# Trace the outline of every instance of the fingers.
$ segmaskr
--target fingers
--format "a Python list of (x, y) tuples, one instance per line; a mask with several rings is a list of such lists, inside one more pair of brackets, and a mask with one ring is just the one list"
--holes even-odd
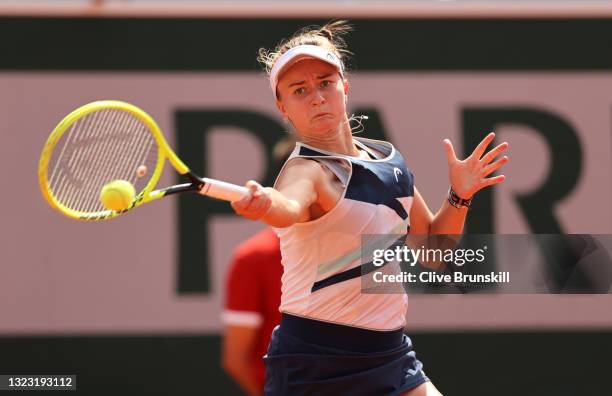
[(241, 200), (237, 201), (232, 201), (230, 204), (236, 214), (242, 215), (248, 207), (252, 198), (251, 194), (249, 194), (242, 198)]
[(486, 187), (501, 183), (502, 182), (505, 180), (505, 175), (500, 175), (491, 178), (487, 178), (482, 180), (483, 188)]
[(251, 180), (246, 183), (245, 187), (249, 190), (249, 194), (237, 201), (230, 202), (232, 207), (236, 213), (246, 218), (253, 220), (258, 220), (266, 215), (271, 205), (271, 199), (269, 194), (266, 189), (256, 182)]
[(503, 142), (490, 151), (482, 158), (480, 162), (483, 164), (487, 164), (489, 163), (496, 157), (508, 148), (509, 144), (507, 142)]
[(446, 153), (447, 159), (449, 165), (457, 161), (456, 155), (454, 149), (454, 148), (450, 139), (445, 139), (443, 140), (444, 148)]
[(250, 192), (253, 197), (260, 196), (260, 191), (264, 189), (263, 188), (260, 184), (255, 181), (251, 180), (249, 180), (246, 184), (245, 186), (249, 189)]
[(236, 213), (240, 214), (249, 207), (253, 198), (254, 189), (256, 189), (256, 182), (250, 180), (244, 185), (248, 189), (249, 194), (245, 195), (242, 199), (235, 201), (231, 202), (231, 206), (236, 212)]
[(253, 220), (257, 220), (261, 218), (266, 215), (271, 204), (271, 201), (269, 195), (263, 187), (259, 186), (259, 189), (253, 192), (253, 198), (248, 208), (248, 214), (245, 214), (245, 218), (246, 217)]
[(483, 167), (480, 174), (483, 178), (494, 172), (509, 161), (509, 159), (506, 155), (493, 163)]
[(480, 159), (489, 145), (494, 139), (495, 137), (495, 133), (491, 132), (480, 142), (470, 157), (477, 159)]

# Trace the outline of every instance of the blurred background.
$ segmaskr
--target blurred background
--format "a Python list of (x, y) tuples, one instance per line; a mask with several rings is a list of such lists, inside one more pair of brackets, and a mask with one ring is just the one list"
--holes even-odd
[[(607, 1), (379, 1), (369, 0), (289, 1), (31, 1), (0, 1), (0, 177), (2, 181), (0, 235), (0, 374), (76, 374), (78, 393), (96, 395), (241, 395), (241, 389), (221, 367), (222, 311), (228, 267), (235, 247), (263, 226), (233, 216), (229, 204), (187, 195), (147, 205), (124, 217), (98, 224), (74, 222), (53, 211), (40, 196), (36, 177), (38, 157), (48, 134), (64, 115), (80, 105), (99, 99), (120, 99), (140, 106), (155, 118), (178, 154), (197, 173), (241, 184), (250, 178), (271, 185), (277, 172), (271, 161), (274, 142), (287, 134), (256, 58), (259, 47), (271, 48), (300, 27), (345, 17), (356, 27), (346, 40), (354, 55), (349, 61), (349, 112), (369, 116), (361, 136), (391, 140), (403, 154), (428, 205), (435, 213), (445, 198), (449, 183), (442, 140), (450, 137), (458, 154), (469, 152), (491, 129), (497, 132), (496, 142), (510, 141), (506, 183), (478, 194), (468, 219), (467, 232), (499, 234), (610, 234), (612, 227), (612, 3)], [(587, 286), (582, 293), (517, 295), (483, 294), (458, 295), (412, 294), (407, 329), (429, 376), (444, 395), (610, 395), (612, 384), (608, 371), (612, 340), (612, 294), (591, 294)], [(167, 169), (160, 185), (177, 182), (174, 170)]]

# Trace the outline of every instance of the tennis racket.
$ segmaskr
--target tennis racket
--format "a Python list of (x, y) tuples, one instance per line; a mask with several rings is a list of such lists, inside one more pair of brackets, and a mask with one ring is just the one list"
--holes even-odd
[[(147, 113), (135, 106), (121, 101), (106, 100), (89, 103), (71, 112), (57, 125), (49, 137), (42, 151), (38, 172), (40, 188), (44, 197), (52, 207), (71, 218), (88, 221), (102, 221), (122, 215), (136, 207), (169, 195), (186, 192), (195, 192), (211, 197), (228, 201), (238, 200), (249, 193), (247, 188), (216, 180), (197, 176), (172, 151), (157, 124)], [(133, 185), (136, 193), (132, 202), (124, 209), (116, 211), (107, 209), (100, 200), (101, 189), (108, 183), (117, 180), (125, 180)], [(155, 190), (166, 160), (190, 182)]]

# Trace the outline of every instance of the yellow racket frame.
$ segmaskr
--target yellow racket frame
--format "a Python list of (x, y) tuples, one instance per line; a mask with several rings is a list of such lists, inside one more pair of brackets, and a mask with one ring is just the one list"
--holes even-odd
[[(54, 208), (70, 218), (86, 221), (99, 221), (116, 217), (147, 202), (163, 197), (165, 193), (161, 190), (153, 191), (162, 173), (165, 159), (169, 160), (173, 167), (182, 175), (188, 173), (189, 169), (177, 156), (171, 149), (156, 122), (143, 110), (131, 104), (115, 100), (102, 100), (83, 105), (66, 116), (55, 128), (44, 145), (39, 162), (38, 172), (39, 184), (42, 194), (46, 201)], [(48, 165), (55, 147), (65, 132), (79, 119), (93, 112), (106, 109), (113, 109), (126, 111), (137, 117), (148, 127), (158, 146), (158, 157), (154, 172), (149, 181), (127, 209), (119, 211), (107, 210), (96, 212), (81, 212), (67, 207), (57, 200), (48, 183)]]

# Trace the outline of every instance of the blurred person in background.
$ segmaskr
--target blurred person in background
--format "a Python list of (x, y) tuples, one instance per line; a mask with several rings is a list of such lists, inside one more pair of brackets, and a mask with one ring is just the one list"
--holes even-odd
[[(280, 321), (280, 312), (278, 308), (280, 304), (282, 267), (279, 239), (271, 228), (266, 228), (242, 243), (236, 248), (226, 281), (224, 309), (222, 315), (222, 321), (224, 325), (222, 355), (222, 365), (225, 370), (242, 388), (249, 395), (261, 395), (263, 391), (265, 372), (263, 357), (266, 352), (273, 329)], [(273, 165), (276, 173), (295, 148), (295, 139), (290, 134), (277, 142), (273, 150)]]

